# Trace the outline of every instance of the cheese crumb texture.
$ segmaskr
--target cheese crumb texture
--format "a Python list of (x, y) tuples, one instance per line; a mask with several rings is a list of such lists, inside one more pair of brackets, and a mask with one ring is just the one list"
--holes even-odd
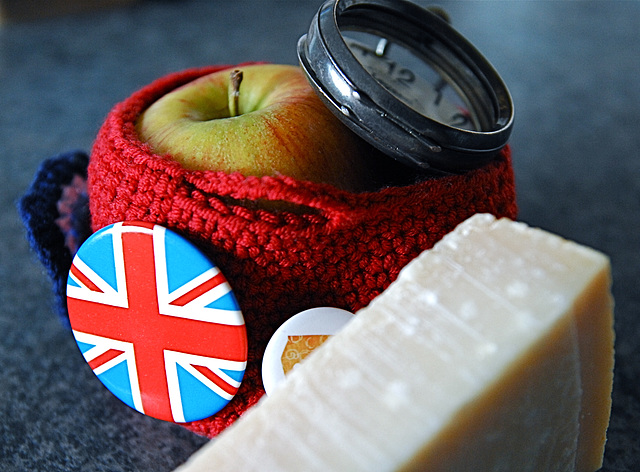
[(524, 224), (481, 214), (468, 219), (430, 250), (426, 251), (404, 268), (395, 282), (341, 331), (328, 340), (292, 371), (281, 386), (179, 468), (179, 472), (217, 471), (470, 471), (593, 472), (601, 467), (610, 412), (613, 375), (613, 303), (610, 291), (610, 266), (608, 258), (601, 253)]

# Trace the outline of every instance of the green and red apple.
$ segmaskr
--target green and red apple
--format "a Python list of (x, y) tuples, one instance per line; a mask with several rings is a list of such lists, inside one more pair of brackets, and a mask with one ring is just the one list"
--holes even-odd
[(149, 144), (155, 153), (168, 156), (188, 169), (239, 172), (248, 176), (272, 176), (285, 175), (301, 180), (331, 184), (342, 189), (352, 191), (371, 190), (375, 157), (371, 147), (339, 121), (322, 102), (308, 83), (300, 67), (285, 65), (261, 64), (246, 66), (234, 71), (228, 69), (201, 77), (161, 97), (142, 114), (137, 123), (137, 130), (141, 139)]

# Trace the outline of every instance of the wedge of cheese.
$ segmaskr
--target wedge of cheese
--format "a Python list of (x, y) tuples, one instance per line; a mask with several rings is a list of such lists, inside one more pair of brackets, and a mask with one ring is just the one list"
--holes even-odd
[(180, 472), (213, 471), (400, 471), (567, 471), (590, 472), (601, 467), (610, 410), (613, 369), (613, 318), (609, 261), (603, 254), (524, 224), (477, 214), (405, 267), (396, 281), (338, 333), (316, 350), (290, 374), (278, 389), (180, 467)]

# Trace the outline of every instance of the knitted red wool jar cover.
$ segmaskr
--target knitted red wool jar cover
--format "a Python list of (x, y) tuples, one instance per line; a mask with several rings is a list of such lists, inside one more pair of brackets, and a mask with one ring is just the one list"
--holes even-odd
[[(93, 148), (89, 166), (89, 197), (93, 231), (122, 220), (135, 220), (156, 223), (181, 233), (205, 250), (226, 275), (242, 308), (249, 336), (249, 359), (243, 383), (236, 397), (214, 417), (183, 425), (190, 430), (211, 437), (219, 433), (262, 396), (261, 361), (266, 344), (275, 330), (289, 317), (305, 309), (318, 306), (333, 306), (355, 311), (365, 306), (394, 280), (401, 268), (422, 251), (429, 248), (462, 221), (479, 211), (516, 218), (515, 188), (509, 148), (505, 148), (498, 159), (482, 168), (462, 175), (435, 178), (407, 186), (385, 188), (375, 192), (356, 194), (339, 190), (331, 186), (298, 181), (287, 177), (247, 177), (219, 172), (187, 171), (174, 161), (154, 154), (136, 135), (135, 121), (144, 109), (167, 92), (200, 76), (226, 68), (215, 66), (172, 74), (153, 82), (114, 107), (100, 130)], [(282, 200), (308, 207), (308, 212), (266, 211), (229, 203), (235, 200)]]

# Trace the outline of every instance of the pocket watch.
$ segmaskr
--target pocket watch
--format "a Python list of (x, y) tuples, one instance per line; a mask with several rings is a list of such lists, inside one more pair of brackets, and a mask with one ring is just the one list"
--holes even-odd
[(512, 130), (514, 110), (511, 95), (496, 70), (473, 45), (451, 26), (445, 12), (436, 8), (424, 8), (405, 0), (327, 0), (314, 16), (308, 32), (299, 39), (297, 51), (300, 64), (312, 86), (327, 106), (350, 128), (367, 141), (394, 158), (416, 169), (455, 173), (479, 167), (495, 157), (506, 144)]

